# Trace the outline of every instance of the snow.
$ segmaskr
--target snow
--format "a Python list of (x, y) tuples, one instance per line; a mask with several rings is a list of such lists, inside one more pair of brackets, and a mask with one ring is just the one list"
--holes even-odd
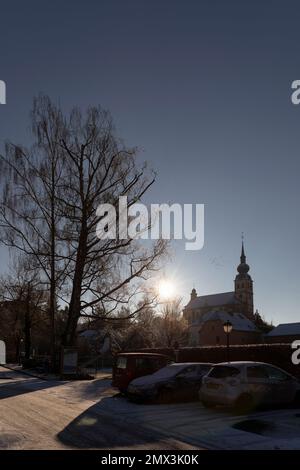
[[(112, 388), (108, 379), (68, 382), (42, 380), (0, 368), (0, 448), (7, 449), (74, 449), (79, 448), (114, 449), (189, 449), (193, 448), (222, 449), (300, 449), (300, 409), (280, 409), (256, 412), (249, 415), (239, 416), (224, 408), (205, 409), (200, 402), (159, 405), (136, 404), (129, 402)], [(272, 423), (271, 430), (261, 435), (236, 429), (232, 426), (248, 419), (264, 420)]]
[(294, 323), (280, 324), (265, 336), (271, 336), (269, 337), (276, 336), (295, 336), (300, 335), (300, 322), (296, 323)]
[(175, 376), (189, 366), (201, 365), (203, 363), (197, 363), (174, 363), (168, 366), (163, 367), (154, 373), (149, 375), (143, 376), (133, 380), (130, 384), (136, 386), (140, 386), (149, 385), (165, 380), (170, 379)]

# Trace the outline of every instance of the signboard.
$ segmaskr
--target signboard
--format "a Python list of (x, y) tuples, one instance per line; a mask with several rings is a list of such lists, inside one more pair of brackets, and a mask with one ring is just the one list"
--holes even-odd
[(0, 364), (5, 364), (6, 362), (6, 349), (4, 341), (0, 340)]
[(71, 375), (75, 375), (77, 374), (78, 362), (78, 353), (76, 349), (63, 349), (62, 360), (62, 374)]

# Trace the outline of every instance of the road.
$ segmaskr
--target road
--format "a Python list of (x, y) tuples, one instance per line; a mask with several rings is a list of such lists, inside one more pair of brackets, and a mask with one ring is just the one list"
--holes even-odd
[(165, 450), (184, 449), (300, 449), (300, 410), (291, 408), (255, 412), (248, 416), (239, 416), (225, 409), (207, 410), (199, 402), (189, 403), (175, 403), (167, 405), (140, 405), (129, 402), (112, 388), (108, 379), (99, 379), (91, 381), (76, 381), (70, 382), (48, 381), (30, 377), (0, 367), (0, 449), (161, 449)]
[(111, 388), (109, 380), (80, 381), (67, 382), (42, 380), (0, 367), (0, 449), (106, 449), (192, 449), (196, 447), (144, 428), (140, 425), (130, 427), (115, 414), (101, 409), (101, 401), (116, 394), (115, 390)]

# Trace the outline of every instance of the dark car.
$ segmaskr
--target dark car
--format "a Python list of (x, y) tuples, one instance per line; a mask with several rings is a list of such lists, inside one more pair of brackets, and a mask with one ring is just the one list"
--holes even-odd
[(209, 363), (174, 363), (165, 367), (150, 375), (133, 380), (129, 385), (127, 391), (129, 398), (136, 401), (155, 400), (163, 403), (168, 402), (174, 399), (181, 400), (190, 400), (197, 399), (199, 388), (202, 382), (202, 377), (207, 374), (213, 365)]
[(112, 385), (118, 388), (121, 392), (125, 393), (130, 382), (137, 377), (146, 376), (147, 374), (151, 374), (170, 363), (170, 358), (164, 355), (155, 353), (141, 353), (132, 352), (128, 353), (120, 353), (116, 355), (113, 370)]

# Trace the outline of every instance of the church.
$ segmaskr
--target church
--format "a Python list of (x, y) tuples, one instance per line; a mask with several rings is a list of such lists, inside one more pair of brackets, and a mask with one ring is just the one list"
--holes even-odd
[(240, 263), (237, 268), (238, 273), (235, 278), (233, 291), (208, 295), (198, 296), (196, 290), (192, 289), (190, 302), (184, 307), (183, 316), (187, 321), (189, 328), (189, 346), (226, 345), (226, 336), (223, 326), (225, 322), (229, 321), (232, 325), (232, 330), (230, 334), (230, 344), (246, 344), (259, 343), (261, 340), (261, 333), (257, 328), (255, 324), (255, 318), (253, 302), (253, 281), (249, 273), (250, 268), (246, 261), (244, 245), (242, 241), (242, 246), (240, 259)]

